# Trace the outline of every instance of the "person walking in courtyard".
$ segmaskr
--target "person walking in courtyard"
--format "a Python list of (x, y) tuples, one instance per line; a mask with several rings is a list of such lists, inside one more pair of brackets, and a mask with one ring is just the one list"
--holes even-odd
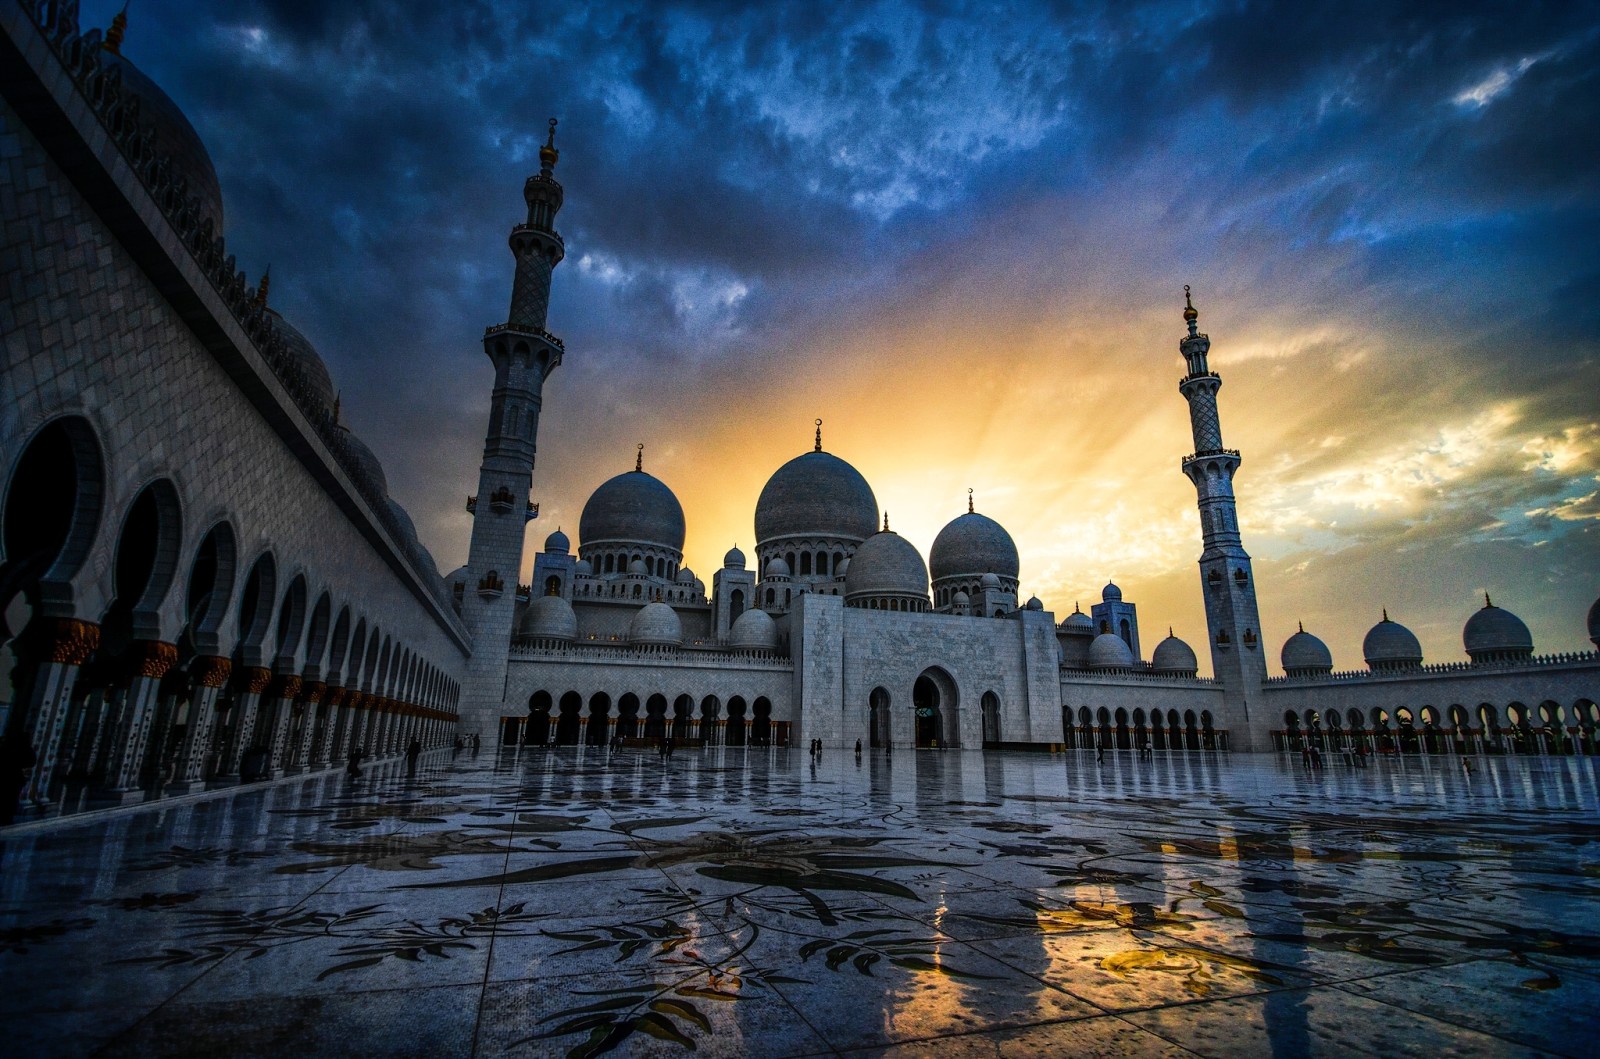
[(855, 763), (859, 766), (862, 756), (862, 744), (860, 739), (857, 739), (854, 746), (854, 753)]
[(360, 763), (365, 754), (360, 746), (351, 747), (347, 760), (346, 776), (353, 781), (358, 781), (361, 777)]
[(419, 740), (414, 737), (409, 744), (406, 751), (407, 775), (415, 775), (418, 760), (422, 751), (422, 746)]
[(1096, 764), (1103, 764), (1104, 760), (1104, 743), (1099, 743), (1096, 748)]

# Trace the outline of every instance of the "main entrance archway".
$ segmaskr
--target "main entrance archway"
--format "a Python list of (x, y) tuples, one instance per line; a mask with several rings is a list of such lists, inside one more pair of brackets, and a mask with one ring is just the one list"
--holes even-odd
[(914, 737), (916, 746), (920, 748), (959, 746), (959, 734), (957, 694), (954, 682), (946, 672), (933, 666), (919, 675), (913, 686)]

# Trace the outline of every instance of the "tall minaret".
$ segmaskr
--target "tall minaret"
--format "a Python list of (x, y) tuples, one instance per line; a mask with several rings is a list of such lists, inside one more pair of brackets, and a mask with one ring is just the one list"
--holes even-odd
[(1236, 514), (1233, 480), (1242, 459), (1238, 451), (1224, 448), (1216, 401), (1222, 378), (1208, 368), (1209, 337), (1197, 331), (1198, 315), (1185, 285), (1186, 307), (1183, 313), (1188, 332), (1179, 345), (1189, 371), (1178, 385), (1189, 406), (1195, 452), (1183, 460), (1182, 469), (1197, 489), (1204, 548), (1199, 562), (1214, 672), (1224, 686), (1227, 715), (1216, 726), (1229, 728), (1232, 749), (1251, 750), (1250, 705), (1257, 701), (1266, 670), (1251, 561), (1243, 547)]
[(552, 174), (559, 155), (554, 143), (556, 120), (551, 118), (548, 143), (539, 150), (541, 169), (524, 184), (528, 221), (513, 228), (509, 241), (516, 263), (508, 321), (486, 329), (483, 348), (495, 366), (495, 381), (477, 496), (468, 502), (474, 518), (468, 564), (463, 578), (461, 614), (475, 645), (462, 697), (462, 729), (494, 740), (503, 700), (526, 523), (537, 513), (529, 498), (544, 380), (563, 358), (563, 343), (545, 329), (553, 269), (564, 257), (564, 243), (552, 224), (563, 202), (563, 190)]

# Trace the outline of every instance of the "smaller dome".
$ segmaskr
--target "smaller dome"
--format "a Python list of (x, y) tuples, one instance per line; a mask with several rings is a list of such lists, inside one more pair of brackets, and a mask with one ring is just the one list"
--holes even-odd
[(1413, 668), (1421, 664), (1423, 656), (1419, 641), (1411, 631), (1402, 625), (1389, 619), (1385, 611), (1382, 620), (1370, 629), (1363, 641), (1363, 655), (1369, 667), (1375, 670), (1389, 670)]
[(1333, 665), (1331, 653), (1323, 641), (1312, 634), (1305, 632), (1302, 627), (1285, 642), (1280, 657), (1285, 673), (1290, 676), (1313, 676), (1331, 673)]
[(374, 484), (380, 495), (388, 495), (387, 483), (381, 462), (367, 445), (347, 427), (341, 427), (343, 438), (346, 442), (360, 472)]
[(1032, 611), (1043, 611), (1043, 602), (1035, 595), (1029, 598), (1025, 605), (1025, 609)]
[(544, 552), (552, 554), (568, 554), (570, 550), (570, 540), (559, 527), (547, 537), (544, 543)]
[(468, 567), (464, 565), (445, 575), (442, 579), (447, 586), (464, 580), (468, 571)]
[(782, 557), (776, 556), (768, 563), (764, 575), (769, 578), (787, 578), (791, 576), (790, 568)]
[(1191, 647), (1184, 641), (1169, 633), (1169, 636), (1160, 642), (1153, 651), (1151, 662), (1153, 670), (1158, 673), (1195, 675), (1198, 668), (1197, 658)]
[(536, 598), (526, 609), (519, 627), (520, 635), (525, 638), (570, 642), (576, 640), (578, 633), (577, 619), (570, 603), (559, 595), (547, 595)]
[(729, 633), (729, 645), (737, 649), (754, 649), (771, 650), (776, 648), (778, 643), (777, 625), (767, 612), (758, 608), (745, 610), (734, 622)]
[(1018, 576), (1019, 566), (1018, 552), (1012, 538), (1000, 524), (984, 515), (970, 511), (949, 522), (936, 536), (929, 553), (930, 570), (934, 579), (939, 580), (989, 572), (1014, 579)]
[(575, 574), (585, 576), (593, 576), (593, 564), (588, 560), (579, 558), (574, 567)]
[(846, 579), (851, 559), (847, 556), (837, 564), (835, 570), (835, 580), (842, 581)]
[(746, 556), (736, 545), (724, 555), (724, 568), (737, 569), (743, 570), (746, 566)]
[(929, 581), (927, 569), (917, 549), (906, 539), (891, 531), (885, 530), (871, 536), (858, 547), (847, 576), (846, 598), (869, 596), (913, 596), (926, 601), (929, 590)]
[(630, 622), (628, 637), (630, 643), (640, 645), (658, 645), (681, 646), (683, 638), (681, 621), (674, 610), (664, 602), (655, 601), (637, 611)]
[(631, 576), (646, 576), (646, 568), (644, 562), (640, 559), (634, 559), (629, 564), (627, 568), (627, 574)]
[(1125, 669), (1131, 668), (1134, 662), (1131, 650), (1121, 637), (1113, 633), (1105, 633), (1096, 637), (1090, 645), (1088, 658), (1089, 668), (1098, 670)]
[(1122, 601), (1123, 597), (1122, 591), (1114, 583), (1108, 582), (1102, 592), (1102, 602), (1118, 602)]
[(291, 361), (297, 368), (311, 392), (311, 396), (318, 407), (329, 416), (333, 416), (338, 395), (323, 359), (307, 338), (297, 329), (288, 323), (276, 310), (269, 307), (267, 312), (274, 329), (284, 339), (284, 347)]
[(1090, 616), (1081, 612), (1075, 605), (1074, 613), (1066, 618), (1059, 626), (1062, 631), (1070, 634), (1083, 635), (1093, 635), (1095, 627), (1093, 620)]
[(675, 583), (692, 585), (695, 580), (695, 576), (691, 568), (683, 567), (679, 569), (675, 579)]
[(983, 589), (994, 590), (999, 590), (1002, 586), (999, 576), (991, 572), (983, 573), (980, 579), (980, 585)]
[(1532, 637), (1526, 625), (1512, 612), (1493, 605), (1486, 595), (1485, 606), (1472, 615), (1463, 628), (1463, 642), (1466, 651), (1474, 662), (1516, 661), (1531, 657), (1533, 649)]
[(958, 590), (952, 598), (953, 605), (960, 606), (968, 606), (970, 603), (970, 596), (964, 591)]

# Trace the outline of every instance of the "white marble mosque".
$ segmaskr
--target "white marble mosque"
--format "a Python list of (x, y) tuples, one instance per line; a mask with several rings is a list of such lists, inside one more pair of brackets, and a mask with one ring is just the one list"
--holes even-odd
[[(1244, 753), (1317, 747), (1327, 753), (1594, 755), (1600, 748), (1600, 654), (1538, 655), (1525, 624), (1492, 602), (1464, 618), (1464, 658), (1425, 663), (1415, 636), (1385, 613), (1366, 638), (1364, 667), (1340, 669), (1314, 632), (1264, 629), (1235, 509), (1241, 454), (1225, 445), (1208, 339), (1187, 296), (1177, 343), (1195, 450), (1180, 460), (1200, 504), (1198, 582), (1207, 622), (1192, 638), (1142, 636), (1137, 606), (1111, 583), (1087, 614), (1018, 598), (1025, 561), (1005, 528), (969, 504), (923, 548), (899, 534), (847, 454), (828, 452), (820, 419), (754, 500), (752, 555), (733, 547), (707, 578), (684, 565), (685, 511), (642, 453), (589, 495), (576, 534), (548, 533), (522, 586), (538, 428), (564, 429), (557, 369), (569, 353), (546, 322), (553, 272), (563, 257), (555, 123), (522, 192), (526, 219), (512, 228), (509, 313), (481, 339), (495, 370), (467, 564), (442, 578), (372, 452), (343, 422), (328, 368), (262, 279), (249, 283), (222, 239), (224, 194), (199, 135), (167, 96), (124, 55), (125, 12), (106, 34), (79, 32), (71, 4), (4, 4), (8, 62), (4, 110), (6, 339), (0, 389), (0, 473), (4, 474), (0, 688), (9, 768), (27, 770), (23, 810), (47, 815), (337, 767), (356, 747), (376, 757), (473, 737), (492, 745), (596, 745), (670, 737), (680, 745), (1066, 750)], [(1600, 601), (1587, 613), (1588, 638), (1600, 646)]]

